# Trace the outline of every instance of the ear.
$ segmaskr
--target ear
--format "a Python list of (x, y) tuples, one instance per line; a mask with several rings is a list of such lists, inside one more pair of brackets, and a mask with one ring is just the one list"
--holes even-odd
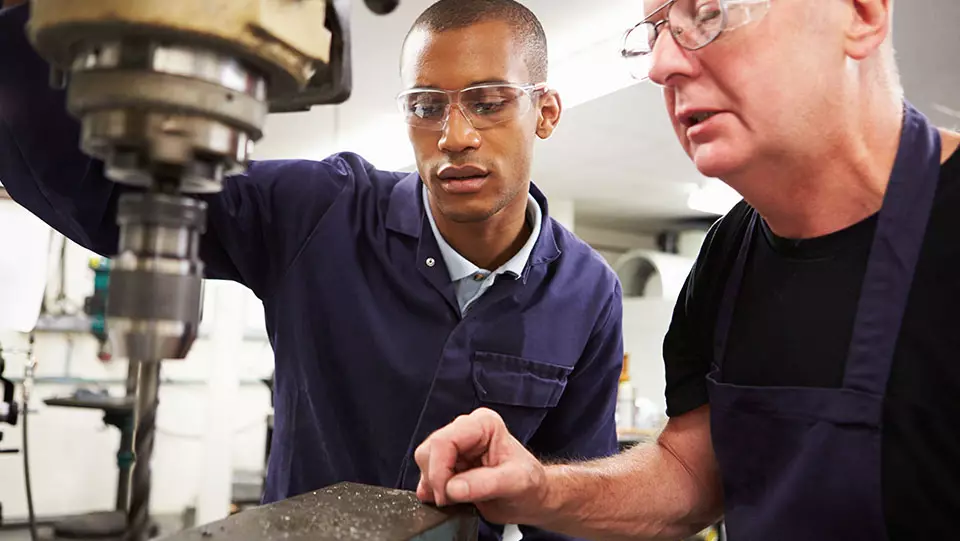
[(853, 16), (846, 33), (846, 54), (854, 60), (862, 60), (870, 56), (879, 49), (881, 45), (887, 38), (891, 28), (892, 10), (892, 0), (849, 0), (853, 9)]
[(539, 101), (539, 110), (537, 127), (536, 132), (538, 137), (545, 139), (549, 138), (552, 134), (560, 120), (562, 109), (562, 103), (559, 94), (554, 89), (546, 89), (543, 93)]

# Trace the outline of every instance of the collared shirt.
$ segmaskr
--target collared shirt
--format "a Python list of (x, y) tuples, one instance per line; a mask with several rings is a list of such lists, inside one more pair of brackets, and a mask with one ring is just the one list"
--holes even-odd
[[(617, 452), (614, 410), (623, 356), (621, 291), (616, 275), (597, 253), (550, 217), (545, 196), (534, 184), (529, 190), (543, 211), (542, 226), (520, 280), (496, 280), (461, 318), (456, 292), (424, 209), (419, 174), (381, 171), (355, 154), (341, 153), (320, 161), (288, 160), (253, 162), (245, 173), (225, 178), (222, 192), (201, 196), (207, 204), (207, 227), (198, 249), (208, 277), (242, 282), (263, 301), (266, 326), (275, 359), (275, 424), (263, 499), (269, 503), (346, 481), (415, 490), (420, 475), (412, 452), (432, 432), (481, 406), (497, 410), (519, 442), (545, 460), (587, 460)], [(102, 255), (116, 254), (118, 235), (115, 219), (118, 196), (129, 188), (105, 179), (103, 163), (84, 156), (78, 147), (80, 124), (65, 112), (65, 93), (48, 86), (49, 66), (33, 53), (23, 30), (28, 11), (28, 6), (0, 14), (0, 179), (16, 201), (74, 241)], [(566, 539), (561, 535), (521, 525), (525, 541)], [(482, 522), (479, 541), (495, 541), (501, 527)]]
[(494, 271), (482, 269), (465, 258), (447, 243), (439, 231), (429, 203), (428, 192), (425, 185), (422, 189), (423, 204), (433, 233), (437, 241), (444, 262), (457, 291), (457, 299), (461, 314), (465, 314), (471, 305), (486, 292), (499, 276), (506, 275), (519, 280), (528, 262), (540, 233), (542, 222), (542, 210), (533, 195), (528, 193), (527, 219), (531, 226), (531, 234), (519, 251), (506, 262)]

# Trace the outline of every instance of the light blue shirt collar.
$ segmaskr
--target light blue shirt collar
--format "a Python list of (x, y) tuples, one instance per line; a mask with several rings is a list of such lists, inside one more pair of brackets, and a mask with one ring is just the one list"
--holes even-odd
[[(489, 271), (478, 267), (466, 259), (448, 244), (438, 230), (429, 202), (427, 189), (423, 185), (422, 190), (423, 203), (433, 232), (452, 281), (456, 283), (479, 272), (489, 273)], [(542, 223), (542, 210), (532, 195), (528, 194), (527, 215), (533, 222), (531, 235), (523, 246), (513, 257), (492, 273), (495, 276), (510, 274), (515, 279), (520, 277), (532, 253), (535, 244), (540, 234)]]

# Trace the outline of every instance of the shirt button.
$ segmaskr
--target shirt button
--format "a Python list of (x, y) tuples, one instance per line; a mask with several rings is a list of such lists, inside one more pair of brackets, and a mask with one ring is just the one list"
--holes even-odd
[(433, 258), (427, 258), (425, 262), (425, 264), (429, 267), (434, 267), (436, 263), (435, 259)]

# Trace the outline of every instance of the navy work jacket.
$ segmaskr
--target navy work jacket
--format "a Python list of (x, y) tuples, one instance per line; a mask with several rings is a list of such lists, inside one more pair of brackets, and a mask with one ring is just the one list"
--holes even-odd
[[(267, 330), (275, 355), (275, 426), (264, 500), (274, 501), (343, 481), (415, 489), (420, 475), (412, 451), (433, 431), (482, 405), (502, 414), (513, 434), (541, 458), (586, 459), (616, 452), (614, 412), (622, 359), (621, 296), (618, 279), (598, 254), (548, 216), (545, 198), (535, 187), (531, 190), (544, 212), (542, 231), (520, 279), (503, 276), (461, 317), (452, 283), (425, 213), (418, 174), (381, 172), (354, 154), (344, 153), (319, 161), (266, 161), (253, 163), (246, 173), (226, 179), (223, 192), (208, 197), (208, 229), (200, 246), (208, 277), (235, 280), (249, 287), (264, 303)], [(78, 151), (79, 125), (65, 113), (64, 92), (49, 90), (46, 64), (30, 49), (22, 33), (27, 9), (15, 8), (0, 15), (0, 180), (14, 199), (73, 241), (104, 255), (116, 253), (118, 238), (114, 208), (124, 187), (104, 179), (102, 163), (87, 158)], [(535, 529), (523, 529), (528, 539), (560, 538)], [(492, 539), (499, 528), (484, 525), (482, 538)]]

